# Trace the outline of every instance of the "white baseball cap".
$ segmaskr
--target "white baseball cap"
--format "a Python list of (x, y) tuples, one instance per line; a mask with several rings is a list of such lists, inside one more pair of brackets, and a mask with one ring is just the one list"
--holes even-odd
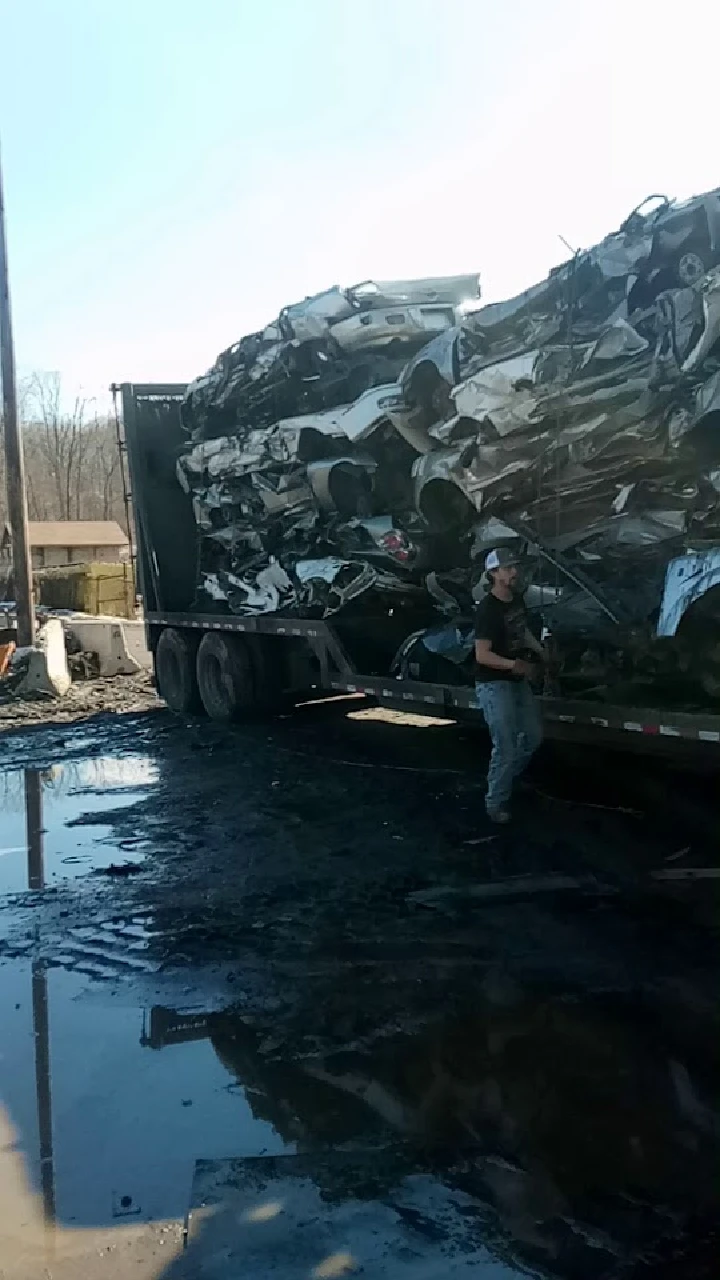
[(510, 547), (500, 547), (490, 551), (487, 555), (485, 561), (485, 570), (486, 572), (501, 568), (507, 568), (517, 566), (520, 562), (520, 555)]

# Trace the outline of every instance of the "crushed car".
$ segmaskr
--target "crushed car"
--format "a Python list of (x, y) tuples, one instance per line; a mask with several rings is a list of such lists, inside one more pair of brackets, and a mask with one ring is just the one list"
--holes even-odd
[(393, 617), (387, 640), (397, 639), (398, 614), (408, 623), (400, 645), (381, 660), (400, 674), (441, 671), (457, 682), (470, 680), (472, 600), (482, 588), (482, 555), (499, 541), (522, 548), (530, 604), (560, 655), (558, 669), (567, 689), (606, 691), (652, 676), (686, 687), (692, 671), (701, 695), (720, 696), (720, 193), (719, 188), (680, 204), (654, 196), (633, 211), (619, 229), (513, 299), (482, 305), (479, 276), (381, 282), (331, 289), (287, 307), (265, 329), (241, 339), (188, 388), (182, 410), (187, 443), (177, 462), (178, 480), (192, 501), (198, 533), (197, 605), (242, 614), (272, 612), (369, 621)]

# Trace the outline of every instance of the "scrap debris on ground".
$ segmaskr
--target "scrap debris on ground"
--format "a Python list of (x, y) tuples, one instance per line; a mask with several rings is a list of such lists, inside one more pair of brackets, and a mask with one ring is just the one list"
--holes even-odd
[[(17, 624), (14, 605), (5, 605), (0, 615), (0, 723), (22, 723), (46, 719), (72, 719), (101, 710), (145, 709), (150, 705), (149, 696), (138, 703), (137, 690), (150, 691), (150, 656), (147, 652), (147, 670), (128, 650), (123, 634), (124, 620), (96, 615), (88, 616), (64, 610), (55, 612), (45, 609), (36, 611), (36, 633), (33, 645), (20, 647), (16, 644)], [(104, 658), (99, 651), (86, 645), (102, 643), (108, 631), (114, 632), (112, 653)], [(55, 704), (69, 693), (71, 697), (59, 714)], [(119, 684), (115, 688), (109, 676), (119, 677)]]
[[(720, 575), (720, 188), (680, 205), (656, 197), (633, 212), (619, 230), (513, 299), (481, 306), (478, 276), (373, 283), (328, 291), (287, 308), (264, 330), (241, 339), (188, 389), (182, 411), (189, 442), (176, 463), (179, 481), (192, 500), (199, 537), (197, 607), (246, 614), (277, 612), (326, 617), (393, 616), (392, 632), (405, 639), (396, 668), (419, 678), (468, 679), (472, 598), (486, 550), (502, 541), (524, 547), (532, 567), (532, 596), (563, 653), (562, 677), (581, 689), (636, 677), (697, 681), (688, 653), (703, 643), (701, 693), (720, 696), (720, 611), (708, 589)], [(689, 603), (702, 596), (676, 647), (652, 644), (669, 563), (688, 550), (696, 554), (692, 569), (670, 582), (659, 633), (673, 636)]]
[(136, 675), (83, 679), (73, 683), (62, 699), (53, 701), (43, 698), (28, 700), (12, 696), (0, 701), (0, 730), (36, 725), (40, 726), (52, 722), (65, 724), (104, 713), (138, 713), (161, 707), (149, 672), (142, 672)]

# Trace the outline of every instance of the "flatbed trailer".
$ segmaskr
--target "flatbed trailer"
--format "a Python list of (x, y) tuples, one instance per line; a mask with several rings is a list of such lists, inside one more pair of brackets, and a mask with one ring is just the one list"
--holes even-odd
[[(427, 683), (360, 671), (333, 621), (264, 614), (249, 616), (199, 613), (190, 608), (195, 589), (197, 538), (191, 504), (176, 478), (175, 461), (183, 437), (179, 408), (186, 389), (183, 384), (126, 384), (112, 390), (120, 393), (136, 535), (136, 563), (149, 647), (154, 657), (159, 690), (175, 711), (200, 709), (195, 664), (203, 661), (201, 649), (218, 665), (216, 695), (210, 713), (221, 720), (276, 707), (280, 700), (300, 702), (326, 694), (363, 695), (383, 705), (437, 716), (482, 722), (471, 686)], [(548, 738), (576, 740), (649, 753), (682, 754), (693, 749), (720, 760), (720, 715), (650, 706), (609, 705), (592, 699), (540, 698)], [(172, 690), (172, 664), (185, 666)]]

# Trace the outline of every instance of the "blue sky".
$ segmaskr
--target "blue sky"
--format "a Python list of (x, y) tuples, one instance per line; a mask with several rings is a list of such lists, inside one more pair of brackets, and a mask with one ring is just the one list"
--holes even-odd
[(720, 183), (714, 56), (720, 21), (712, 4), (606, 0), (602, 6), (564, 0), (309, 0), (122, 0), (0, 0), (0, 117), (18, 371), (61, 370), (67, 394), (100, 395), (111, 381), (189, 380), (243, 333), (270, 320), (282, 305), (333, 284), (364, 279), (480, 270), (487, 301), (521, 290), (566, 256), (559, 235), (578, 248), (602, 237), (651, 191), (684, 197)]

